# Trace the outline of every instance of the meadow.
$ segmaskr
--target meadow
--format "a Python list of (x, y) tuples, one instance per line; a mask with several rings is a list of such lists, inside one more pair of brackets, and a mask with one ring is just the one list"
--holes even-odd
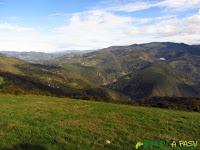
[(31, 95), (23, 96), (1, 95), (0, 98), (0, 149), (6, 150), (19, 149), (60, 150), (58, 149), (75, 150), (102, 150), (133, 150), (135, 146), (136, 142), (146, 140), (163, 140), (167, 141), (190, 140), (200, 140), (200, 113), (155, 108), (141, 107), (101, 102), (79, 100), (64, 98), (58, 98), (43, 96), (37, 96)]

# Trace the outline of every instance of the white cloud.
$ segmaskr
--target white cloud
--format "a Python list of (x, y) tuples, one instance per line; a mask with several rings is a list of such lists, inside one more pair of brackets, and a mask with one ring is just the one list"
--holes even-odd
[(105, 10), (112, 11), (118, 11), (131, 12), (143, 10), (158, 6), (160, 4), (158, 3), (151, 3), (143, 1), (139, 2), (129, 3), (128, 4), (117, 6), (110, 7), (105, 9)]
[(21, 26), (7, 23), (1, 23), (0, 26), (0, 41), (1, 45), (0, 46), (0, 50), (7, 50), (26, 51), (35, 51), (33, 50), (39, 51), (43, 51), (52, 49), (52, 44), (51, 46), (49, 39), (47, 42), (48, 37), (46, 37), (38, 30), (36, 28), (28, 27)]
[(187, 9), (200, 8), (200, 0), (168, 0), (152, 1), (142, 0), (139, 2), (131, 2), (124, 4), (122, 4), (106, 8), (103, 8), (103, 10), (118, 12), (132, 12), (139, 11), (152, 8), (155, 7), (167, 9), (169, 11), (183, 11)]
[(160, 3), (160, 7), (161, 6), (168, 8), (168, 9), (181, 10), (196, 8), (200, 8), (200, 0), (164, 0)]
[(62, 45), (77, 45), (77, 47), (82, 46), (86, 48), (96, 48), (108, 46), (110, 45), (119, 43), (121, 40), (121, 43), (124, 42), (123, 37), (126, 36), (125, 32), (129, 30), (133, 20), (131, 17), (124, 17), (112, 14), (113, 13), (102, 11), (89, 11), (87, 12), (74, 14), (71, 18), (69, 24), (62, 27), (57, 28), (53, 31), (57, 34), (58, 39), (65, 39), (59, 41), (63, 43)]
[(147, 34), (154, 35), (154, 39), (153, 37), (152, 40), (157, 41), (161, 40), (162, 41), (166, 41), (183, 42), (191, 44), (198, 44), (200, 41), (200, 27), (199, 29), (200, 23), (200, 12), (192, 16), (184, 18), (171, 18), (164, 20), (161, 21), (154, 24), (149, 25), (142, 29)]
[(0, 50), (5, 50), (37, 51), (46, 51), (46, 52), (58, 50), (77, 49), (95, 49), (115, 45), (124, 45), (136, 43), (142, 43), (156, 41), (166, 41), (192, 43), (200, 43), (200, 11), (194, 15), (190, 16), (191, 17), (180, 18), (170, 15), (153, 18), (136, 18), (129, 16), (123, 16), (115, 13), (115, 10), (122, 11), (134, 11), (142, 9), (147, 9), (151, 7), (163, 7), (174, 10), (187, 9), (194, 7), (198, 7), (198, 0), (190, 0), (190, 4), (186, 6), (188, 0), (183, 0), (184, 5), (177, 0), (163, 0), (149, 5), (143, 2), (137, 3), (137, 5), (132, 5), (120, 6), (121, 8), (112, 7), (106, 10), (101, 10), (101, 9), (75, 13), (70, 16), (67, 13), (68, 21), (64, 13), (59, 13), (51, 15), (52, 17), (63, 16), (68, 23), (49, 30), (45, 31), (32, 27), (27, 27), (6, 23), (0, 23)]
[(15, 25), (14, 25), (7, 23), (0, 23), (0, 30), (8, 30), (18, 32), (33, 32), (31, 33), (36, 32), (38, 32), (33, 28), (27, 27), (23, 27)]
[[(90, 11), (82, 13), (77, 13), (73, 15), (70, 19), (70, 23), (64, 26), (54, 29), (55, 38), (60, 49), (66, 48), (75, 49), (84, 49), (101, 48), (113, 45), (123, 45), (137, 43), (141, 43), (155, 41), (170, 41), (179, 42), (194, 43), (199, 41), (198, 34), (200, 38), (200, 29), (196, 29), (200, 26), (200, 22), (196, 20), (198, 20), (199, 14), (186, 18), (181, 19), (171, 16), (167, 16), (155, 18), (157, 21), (151, 24), (148, 24), (149, 19), (135, 19), (131, 17), (120, 16), (110, 12), (97, 10), (99, 11)], [(153, 17), (149, 20), (152, 21)]]

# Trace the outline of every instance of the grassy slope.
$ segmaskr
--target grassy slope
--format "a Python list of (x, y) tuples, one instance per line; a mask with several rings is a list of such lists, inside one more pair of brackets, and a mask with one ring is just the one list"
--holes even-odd
[[(134, 143), (139, 140), (150, 139), (177, 140), (200, 140), (200, 114), (197, 113), (150, 108), (138, 107), (134, 107), (123, 105), (109, 104), (105, 103), (56, 98), (40, 96), (15, 96), (5, 95), (0, 97), (0, 147), (17, 149), (25, 143), (28, 148), (47, 149), (82, 149), (80, 150), (89, 149), (111, 149), (115, 150), (120, 149), (133, 149)], [(105, 143), (106, 139), (111, 141), (110, 146)]]

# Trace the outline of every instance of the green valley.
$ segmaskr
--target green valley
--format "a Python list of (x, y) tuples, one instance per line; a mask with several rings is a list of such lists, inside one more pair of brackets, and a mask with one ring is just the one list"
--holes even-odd
[[(48, 59), (49, 54), (42, 53), (37, 59), (42, 59), (32, 63), (29, 62), (33, 62), (32, 53), (25, 53), (26, 59), (31, 58), (28, 62), (20, 59), (22, 53), (12, 52), (11, 56), (3, 55), (0, 56), (0, 74), (1, 80), (0, 93), (8, 93), (18, 95), (25, 95), (30, 94), (63, 97), (68, 97), (78, 99), (102, 101), (118, 103), (140, 103), (145, 99), (155, 97), (187, 98), (187, 100), (195, 101), (195, 104), (198, 104), (195, 110), (199, 110), (199, 100), (195, 99), (200, 96), (200, 69), (199, 65), (200, 59), (200, 50), (198, 46), (189, 45), (181, 43), (159, 42), (151, 42), (153, 43), (139, 44), (135, 44), (127, 46), (115, 46), (91, 52), (71, 55), (53, 55)], [(187, 104), (190, 111), (193, 107), (193, 103)], [(34, 57), (41, 54), (35, 52)], [(175, 101), (177, 106), (180, 101)], [(47, 55), (46, 59), (42, 58)]]

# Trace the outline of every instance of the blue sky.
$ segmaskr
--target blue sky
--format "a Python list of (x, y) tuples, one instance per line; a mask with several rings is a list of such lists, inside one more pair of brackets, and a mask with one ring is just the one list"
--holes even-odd
[(94, 0), (32, 0), (0, 0), (0, 50), (31, 51), (39, 51), (48, 52), (69, 50), (80, 49), (78, 50), (93, 49), (97, 49), (115, 45), (127, 45), (137, 43), (142, 43), (156, 41), (161, 41), (182, 42), (190, 44), (200, 44), (200, 0)]

